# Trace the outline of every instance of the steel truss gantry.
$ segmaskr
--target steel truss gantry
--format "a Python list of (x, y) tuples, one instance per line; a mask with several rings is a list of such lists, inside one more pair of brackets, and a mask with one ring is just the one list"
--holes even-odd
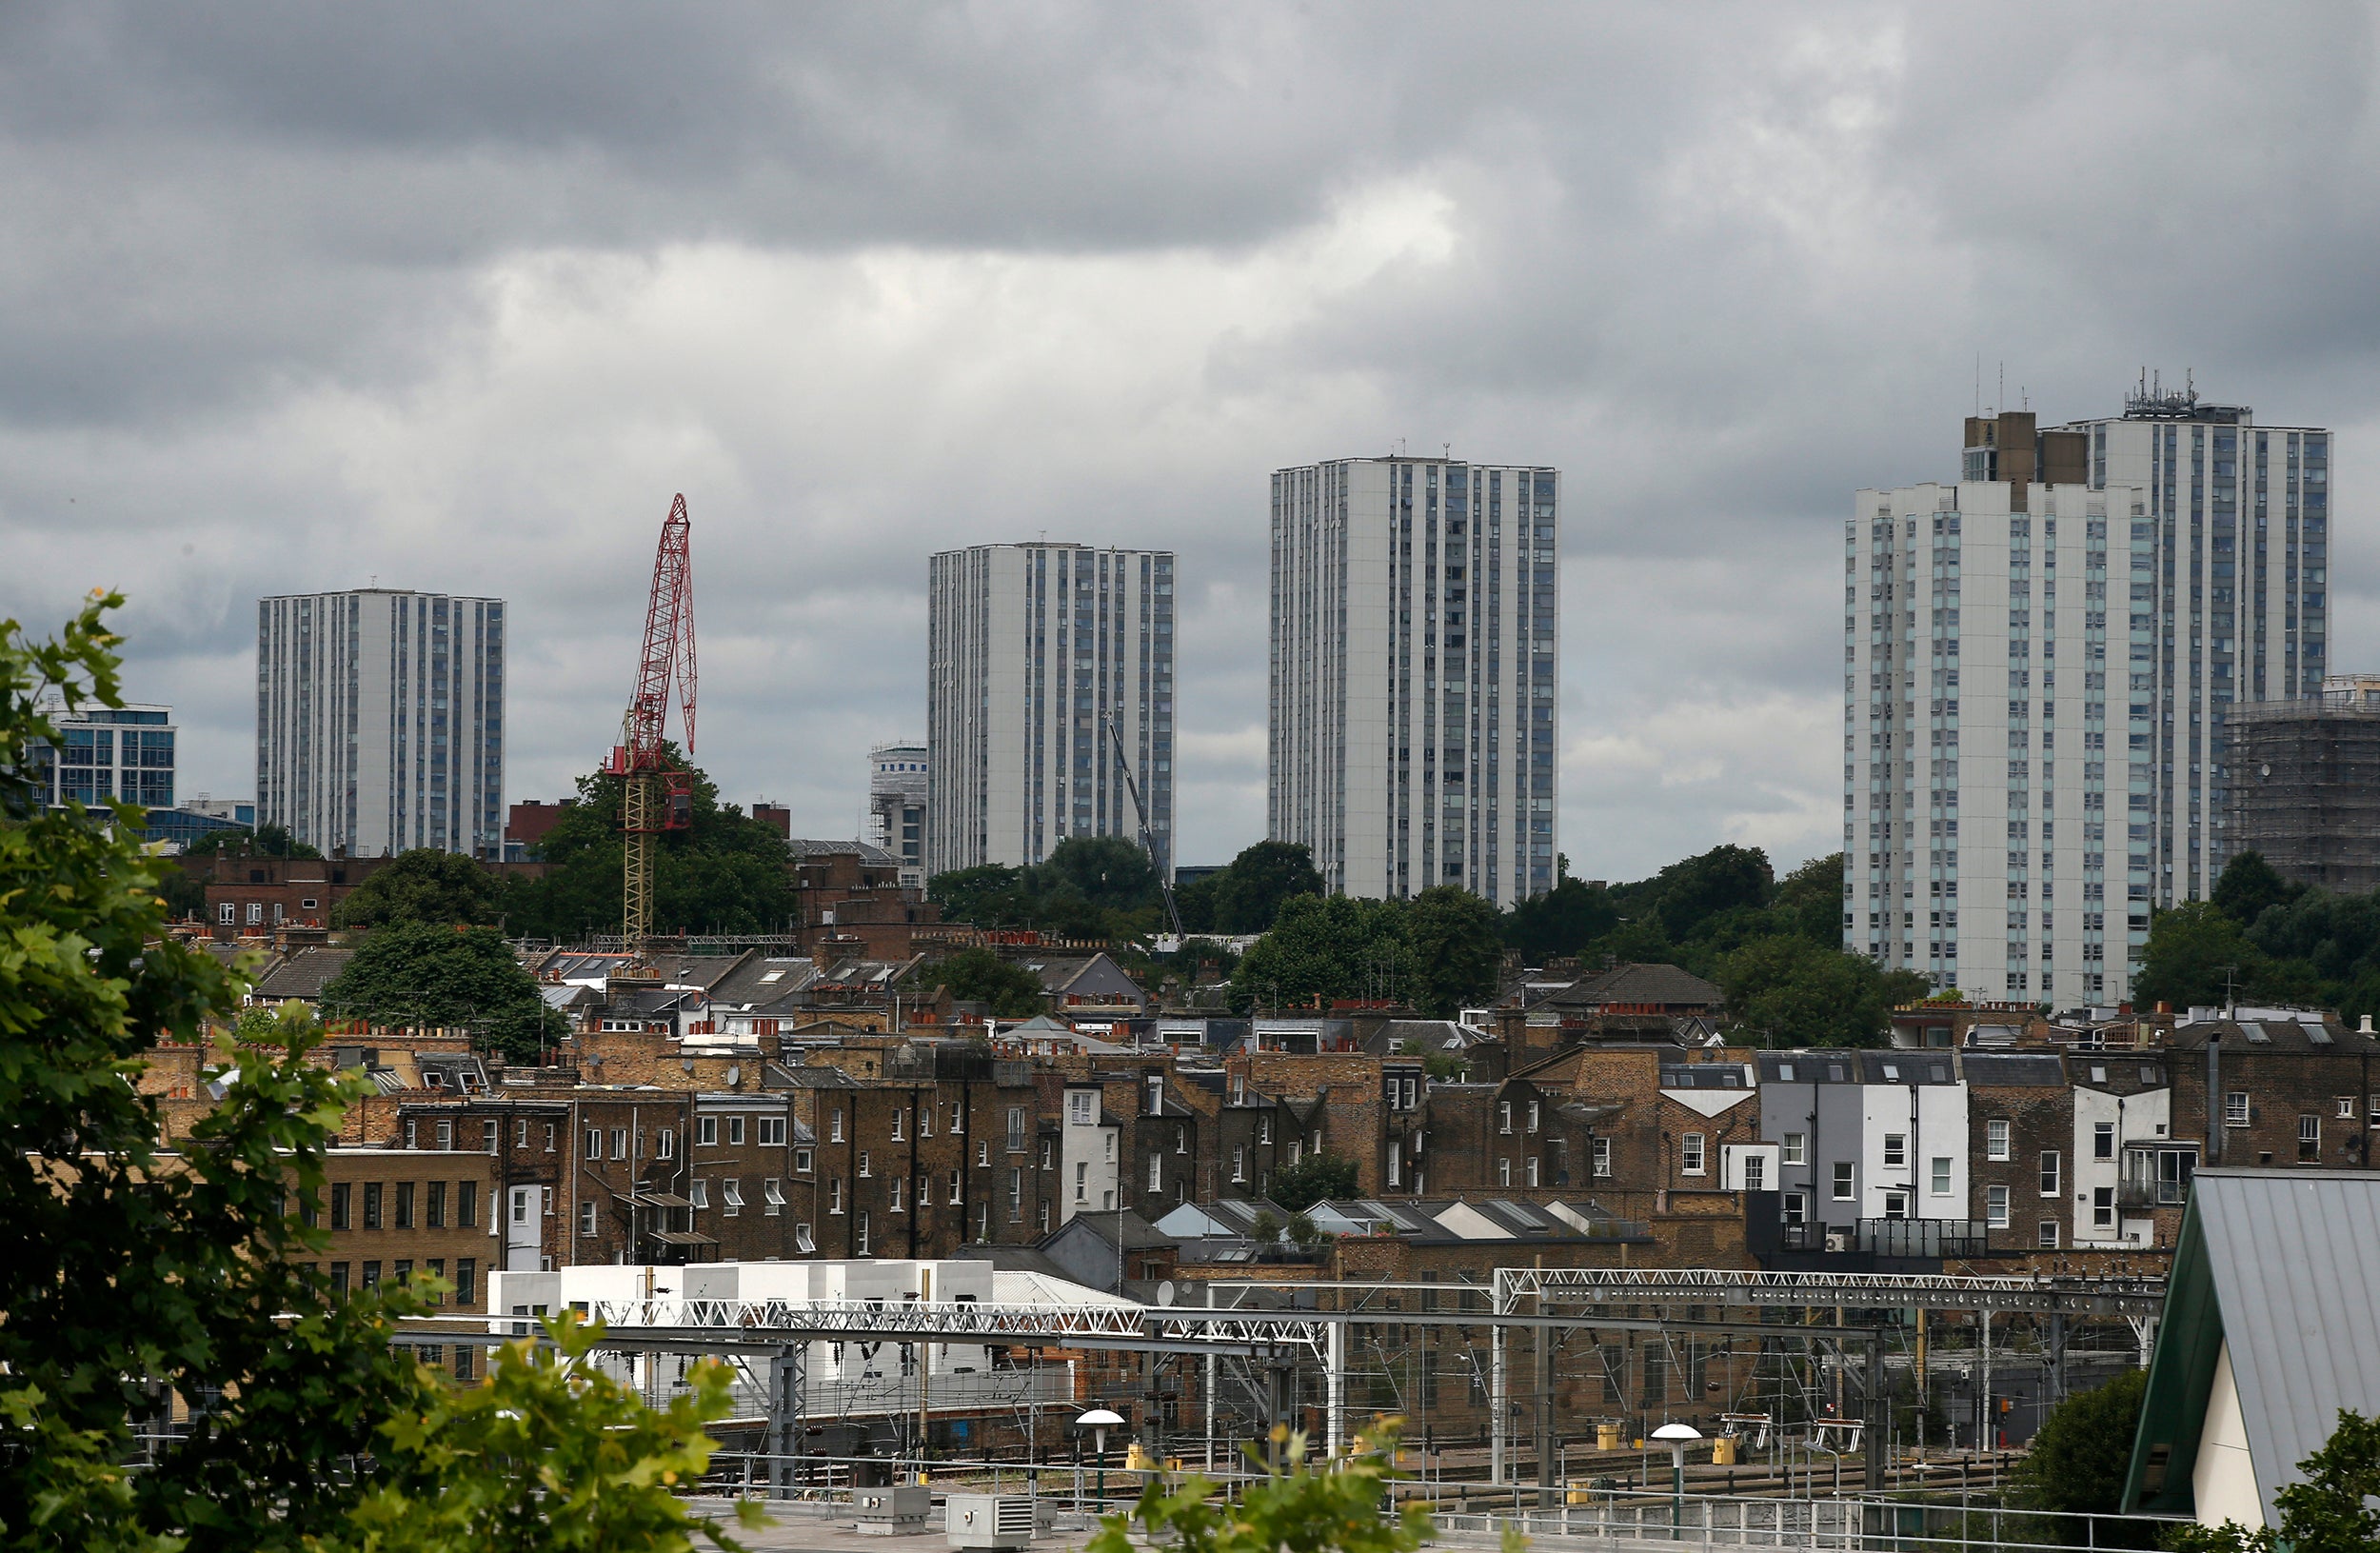
[[(1347, 1335), (1352, 1324), (1389, 1322), (1403, 1326), (1490, 1327), (1492, 1480), (1505, 1482), (1511, 1459), (1507, 1329), (1557, 1332), (1595, 1328), (1718, 1336), (1797, 1336), (1865, 1347), (1872, 1398), (1875, 1396), (1885, 1331), (1873, 1326), (1780, 1327), (1770, 1322), (1687, 1320), (1611, 1312), (1611, 1305), (1901, 1308), (2049, 1314), (2062, 1329), (2072, 1318), (2123, 1318), (2142, 1332), (2163, 1308), (2162, 1282), (2141, 1277), (2016, 1277), (1957, 1274), (1864, 1274), (1690, 1269), (1501, 1267), (1489, 1284), (1231, 1282), (1212, 1285), (1219, 1295), (1261, 1287), (1282, 1294), (1416, 1292), (1430, 1300), (1489, 1296), (1489, 1310), (1270, 1308), (1127, 1304), (1007, 1304), (965, 1301), (645, 1298), (596, 1302), (585, 1314), (605, 1328), (598, 1349), (625, 1353), (704, 1353), (769, 1361), (767, 1440), (781, 1483), (788, 1483), (806, 1426), (808, 1345), (813, 1343), (953, 1344), (1243, 1358), (1263, 1363), (1270, 1373), (1277, 1419), (1280, 1384), (1294, 1364), (1310, 1359), (1323, 1373), (1325, 1449), (1338, 1451), (1345, 1437)], [(411, 1334), (407, 1342), (507, 1341), (518, 1322), (487, 1322), (477, 1338), (462, 1336), (449, 1317), (434, 1335)], [(1551, 1344), (1538, 1343), (1537, 1364), (1549, 1363)]]
[(1932, 1309), (2153, 1318), (2163, 1310), (2164, 1280), (2141, 1276), (1931, 1274), (1797, 1272), (1728, 1269), (1543, 1268), (1496, 1268), (1494, 1286), (1497, 1310), (1511, 1310), (1514, 1301), (1531, 1297), (1628, 1304), (1682, 1303), (1784, 1306), (1924, 1307)]

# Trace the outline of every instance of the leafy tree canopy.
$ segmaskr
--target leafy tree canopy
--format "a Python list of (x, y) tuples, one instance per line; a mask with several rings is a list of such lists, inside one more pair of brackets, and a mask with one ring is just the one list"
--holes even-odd
[[(131, 1084), (160, 1040), (196, 1044), (240, 1016), (241, 978), (208, 955), (165, 938), (154, 860), (125, 833), (39, 812), (28, 781), (30, 742), (59, 739), (36, 708), (53, 691), (69, 707), (122, 704), (105, 615), (120, 599), (97, 596), (55, 642), (29, 641), (13, 620), (0, 626), (0, 1216), (9, 1236), (0, 1284), (0, 1545), (151, 1553), (455, 1550), (665, 1544), (669, 1476), (697, 1468), (720, 1384), (703, 1376), (694, 1401), (659, 1418), (617, 1404), (585, 1407), (596, 1382), (557, 1391), (555, 1364), (519, 1353), (502, 1400), (480, 1401), (389, 1346), (394, 1318), (426, 1311), (426, 1278), (334, 1298), (318, 1267), (329, 1234), (314, 1226), (339, 1116), (361, 1086), (307, 1060), (317, 1034), (300, 1015), (246, 1020), (243, 1044), (215, 1053), (222, 1102), (164, 1151), (159, 1102)], [(174, 1396), (206, 1402), (186, 1433), (135, 1447), (131, 1427)]]
[(1800, 936), (1779, 934), (1751, 940), (1720, 963), (1718, 978), (1728, 996), (1728, 1011), (1739, 1024), (1773, 1045), (1856, 1046), (1874, 1045), (1894, 1007), (1926, 995), (1926, 979), (1905, 971), (1884, 971), (1866, 958), (1818, 946)]
[(1161, 930), (1163, 918), (1158, 873), (1137, 843), (1116, 836), (1078, 836), (1065, 839), (1039, 865), (1023, 867), (990, 865), (938, 874), (928, 881), (927, 891), (946, 920), (984, 927), (1030, 928), (1060, 937), (1119, 941)]
[(1284, 903), (1275, 927), (1249, 948), (1233, 971), (1231, 1004), (1237, 1011), (1320, 1006), (1339, 998), (1387, 999), (1414, 995), (1418, 984), (1416, 959), (1404, 930), (1405, 906), (1402, 902), (1369, 901), (1341, 896), (1299, 896)]
[(1405, 932), (1418, 973), (1416, 994), (1409, 1000), (1425, 1014), (1440, 1018), (1452, 1018), (1463, 1007), (1491, 1000), (1497, 991), (1503, 951), (1497, 910), (1483, 899), (1457, 886), (1433, 886), (1415, 897), (1405, 915)]
[(184, 848), (184, 858), (210, 857), (221, 851), (246, 851), (261, 856), (317, 860), (322, 854), (312, 846), (295, 840), (286, 827), (277, 824), (268, 824), (251, 830), (243, 826), (210, 831), (196, 838)]
[(1274, 1169), (1267, 1197), (1295, 1216), (1318, 1203), (1353, 1197), (1358, 1187), (1358, 1171), (1355, 1160), (1318, 1151), (1294, 1164)]
[(2258, 852), (2249, 851), (2234, 855), (2217, 880), (2210, 896), (2218, 908), (2243, 928), (2254, 926), (2267, 907), (2288, 905), (2305, 894), (2305, 886), (2284, 881)]
[(489, 924), (497, 921), (503, 889), (498, 881), (474, 860), (463, 855), (431, 848), (417, 848), (404, 852), (370, 873), (332, 912), (333, 927), (373, 927), (395, 923), (423, 923), (440, 926)]
[[(2070, 1514), (2118, 1514), (2149, 1372), (2132, 1368), (2102, 1385), (2072, 1395), (2048, 1413), (2016, 1471), (2015, 1503), (2033, 1509)], [(2146, 1536), (2129, 1544), (2110, 1540), (2112, 1527), (2103, 1524), (2094, 1529), (2100, 1545), (2150, 1545)], [(2071, 1526), (2072, 1540), (2085, 1541), (2085, 1526), (2079, 1521)]]
[(1242, 849), (1226, 868), (1198, 884), (1207, 902), (1200, 921), (1192, 923), (1190, 904), (1182, 906), (1186, 927), (1230, 934), (1260, 933), (1271, 929), (1284, 902), (1300, 895), (1322, 895), (1325, 886), (1306, 846), (1267, 840)]
[(2133, 983), (2133, 998), (2140, 1004), (2167, 1003), (2176, 1007), (2223, 1005), (2226, 998), (2227, 975), (2238, 986), (2257, 986), (2269, 980), (2270, 963), (2234, 920), (2212, 902), (2192, 902), (2155, 914)]
[(1665, 867), (1650, 879), (1610, 886), (1566, 879), (1548, 894), (1517, 905), (1502, 920), (1503, 938), (1534, 964), (1559, 955), (1576, 955), (1590, 971), (1607, 962), (1672, 963), (1718, 983), (1737, 1022), (1778, 1042), (1873, 1045), (1886, 1037), (1891, 1007), (1925, 993), (1923, 978), (1881, 970), (1866, 957), (1843, 951), (1844, 876), (1841, 853), (1814, 859), (1776, 881), (1765, 853), (1756, 848), (1724, 846)]
[[(654, 930), (659, 933), (782, 931), (796, 910), (784, 837), (774, 827), (719, 801), (716, 785), (671, 745), (667, 758), (693, 773), (690, 826), (656, 837)], [(502, 916), (514, 933), (558, 941), (577, 941), (591, 933), (617, 933), (623, 919), (625, 779), (598, 772), (580, 778), (577, 804), (567, 806), (541, 845), (542, 857), (556, 867), (545, 878), (513, 880), (501, 900)]]
[(325, 987), (321, 1004), (327, 1015), (366, 1019), (375, 1024), (414, 1026), (468, 1026), (478, 1044), (500, 1052), (509, 1061), (536, 1064), (545, 1046), (567, 1033), (566, 1022), (543, 1002), (534, 979), (521, 966), (505, 938), (493, 928), (440, 926), (419, 922), (399, 922), (371, 931), (341, 974)]
[(987, 947), (976, 946), (959, 952), (915, 972), (915, 983), (922, 992), (937, 985), (947, 988), (954, 1000), (982, 1002), (993, 1015), (1005, 1018), (1028, 1018), (1046, 1010), (1046, 999), (1039, 977), (1022, 966), (1004, 959)]
[[(1186, 1553), (1416, 1553), (1433, 1530), (1428, 1514), (1416, 1504), (1386, 1515), (1400, 1421), (1375, 1418), (1345, 1459), (1309, 1464), (1306, 1436), (1278, 1424), (1266, 1444), (1285, 1460), (1233, 1502), (1207, 1480), (1194, 1474), (1176, 1486), (1155, 1473), (1132, 1512), (1106, 1517), (1085, 1553), (1134, 1553), (1131, 1521), (1142, 1521), (1148, 1544), (1170, 1544)], [(1267, 1454), (1251, 1443), (1246, 1448), (1251, 1461), (1262, 1470)], [(1517, 1533), (1507, 1532), (1507, 1553), (1526, 1545)]]
[(2249, 1533), (2235, 1522), (2217, 1527), (2183, 1526), (2174, 1528), (2166, 1544), (2176, 1553), (2364, 1553), (2380, 1544), (2380, 1421), (2342, 1408), (2333, 1433), (2322, 1448), (2298, 1464), (2303, 1479), (2280, 1489), (2275, 1496), (2279, 1523)]

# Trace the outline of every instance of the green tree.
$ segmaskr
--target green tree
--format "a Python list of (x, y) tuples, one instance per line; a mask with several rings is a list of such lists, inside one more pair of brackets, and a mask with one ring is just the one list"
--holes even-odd
[(2333, 1433), (2323, 1447), (2298, 1464), (2303, 1480), (2285, 1486), (2274, 1495), (2279, 1523), (2249, 1534), (2237, 1522), (2214, 1527), (2185, 1526), (2174, 1528), (2165, 1544), (2175, 1553), (2364, 1553), (2380, 1544), (2380, 1420), (2342, 1408)]
[(1070, 892), (1100, 912), (1135, 912), (1160, 906), (1159, 877), (1145, 851), (1136, 843), (1118, 835), (1068, 836), (1032, 871), (1037, 891), (1046, 897)]
[[(720, 1361), (704, 1359), (688, 1371), (689, 1387), (662, 1409), (647, 1408), (633, 1390), (588, 1362), (600, 1333), (565, 1311), (543, 1323), (550, 1350), (525, 1340), (498, 1348), (485, 1386), (431, 1388), (419, 1407), (391, 1418), (379, 1428), (382, 1473), (353, 1513), (350, 1547), (409, 1553), (537, 1553), (559, 1548), (686, 1548), (703, 1525), (672, 1489), (700, 1481), (715, 1447), (703, 1426), (731, 1411), (731, 1371)], [(737, 1507), (743, 1524), (760, 1523), (759, 1505), (745, 1501)]]
[[(1130, 1522), (1141, 1520), (1151, 1543), (1170, 1543), (1183, 1553), (1414, 1553), (1433, 1532), (1427, 1512), (1411, 1504), (1392, 1514), (1387, 1509), (1398, 1440), (1398, 1421), (1376, 1419), (1345, 1458), (1308, 1465), (1306, 1437), (1277, 1424), (1268, 1443), (1286, 1460), (1232, 1502), (1212, 1483), (1194, 1474), (1176, 1486), (1155, 1474), (1133, 1511), (1107, 1517), (1085, 1553), (1136, 1553)], [(1526, 1543), (1508, 1532), (1504, 1553), (1517, 1553)], [(1251, 1445), (1247, 1454), (1261, 1468), (1266, 1457)]]
[(1318, 1203), (1353, 1197), (1358, 1187), (1358, 1167), (1353, 1160), (1317, 1150), (1298, 1162), (1274, 1169), (1266, 1197), (1295, 1216)]
[(2222, 1005), (2226, 1000), (2227, 973), (2232, 973), (2234, 986), (2247, 988), (2268, 973), (2268, 958), (2250, 941), (2237, 923), (2213, 903), (2201, 900), (2155, 913), (2133, 984), (2134, 1004), (2144, 1005), (2163, 1002), (2175, 1007)]
[(2225, 867), (2211, 892), (2211, 899), (2231, 919), (2244, 928), (2252, 927), (2267, 907), (2286, 905), (2305, 894), (2305, 886), (2285, 881), (2255, 850), (2235, 854)]
[(1449, 1019), (1465, 1006), (1485, 1003), (1497, 993), (1503, 947), (1498, 931), (1498, 914), (1493, 905), (1458, 886), (1438, 886), (1417, 895), (1405, 914), (1405, 932), (1418, 973), (1417, 992), (1408, 1000), (1427, 1015)]
[(1300, 895), (1322, 896), (1325, 886), (1306, 846), (1267, 840), (1242, 849), (1224, 871), (1214, 879), (1214, 929), (1224, 933), (1244, 934), (1268, 932), (1278, 919), (1282, 903)]
[(1005, 959), (988, 947), (977, 946), (964, 949), (916, 972), (916, 981), (922, 991), (936, 986), (945, 986), (954, 1000), (983, 1003), (995, 1016), (1016, 1019), (1028, 1018), (1046, 1010), (1047, 999), (1039, 978), (1025, 966)]
[(1403, 903), (1300, 895), (1284, 903), (1276, 926), (1248, 949), (1233, 971), (1231, 1004), (1236, 1010), (1313, 1006), (1342, 999), (1409, 997), (1418, 989), (1417, 966), (1404, 930)]
[[(448, 1384), (390, 1347), (392, 1319), (424, 1310), (423, 1281), (334, 1299), (316, 1264), (329, 1251), (328, 1232), (314, 1227), (339, 1117), (361, 1085), (308, 1060), (317, 1034), (300, 1014), (248, 1021), (242, 1044), (219, 1049), (208, 1077), (222, 1088), (219, 1106), (188, 1127), (181, 1153), (160, 1150), (160, 1105), (133, 1083), (158, 1042), (197, 1044), (239, 1016), (244, 979), (212, 958), (165, 937), (154, 860), (123, 831), (42, 813), (29, 782), (30, 742), (60, 740), (36, 708), (53, 692), (69, 707), (122, 705), (105, 613), (122, 601), (97, 596), (54, 642), (29, 641), (15, 621), (0, 625), (0, 1546), (174, 1553), (446, 1548), (403, 1519), (367, 1526), (361, 1502), (385, 1483), (406, 1485), (426, 1508), (488, 1489), (486, 1459), (426, 1460), (387, 1427), (433, 1415)], [(554, 1406), (537, 1422), (550, 1431), (538, 1457), (495, 1463), (526, 1518), (467, 1546), (592, 1546), (556, 1532), (568, 1505), (599, 1494), (630, 1510), (669, 1467), (665, 1460), (631, 1460), (608, 1479), (585, 1477), (589, 1453), (616, 1431)], [(174, 1396), (201, 1403), (187, 1433), (147, 1443), (148, 1465), (132, 1473), (133, 1425)], [(660, 1443), (649, 1429), (629, 1437), (638, 1450)]]
[(1773, 913), (1782, 919), (1776, 925), (1780, 929), (1795, 932), (1824, 948), (1840, 949), (1843, 940), (1841, 922), (1844, 909), (1844, 854), (1837, 852), (1807, 862), (1777, 884)]
[(1576, 955), (1618, 926), (1621, 913), (1608, 887), (1572, 878), (1563, 880), (1553, 890), (1517, 902), (1506, 915), (1501, 927), (1507, 943), (1533, 965), (1559, 956)]
[(1032, 926), (1035, 921), (1036, 900), (1024, 869), (997, 865), (984, 865), (935, 875), (927, 883), (927, 897), (937, 906), (945, 921), (988, 928)]
[[(2092, 1389), (2073, 1394), (2047, 1414), (2016, 1470), (2013, 1502), (2023, 1507), (2067, 1515), (2121, 1513), (2124, 1487), (2149, 1372), (2132, 1368)], [(2146, 1534), (2126, 1542), (2120, 1534), (2130, 1528), (2103, 1524), (2095, 1530), (2095, 1539), (2102, 1546), (2148, 1546), (2152, 1541)], [(2076, 1521), (2062, 1527), (2064, 1541), (2080, 1543), (2088, 1540), (2085, 1523)]]
[(325, 1014), (391, 1025), (469, 1027), (477, 1044), (520, 1063), (537, 1063), (547, 1045), (568, 1034), (566, 1020), (546, 1005), (533, 978), (522, 967), (505, 938), (491, 927), (461, 928), (401, 921), (371, 931), (345, 969), (325, 987), (321, 1003)]
[(442, 926), (488, 924), (497, 921), (502, 886), (477, 861), (464, 855), (432, 848), (416, 848), (402, 853), (369, 874), (332, 912), (333, 927), (374, 927), (396, 923), (419, 923)]
[[(693, 774), (689, 826), (661, 833), (655, 849), (653, 926), (656, 932), (761, 932), (782, 929), (796, 910), (786, 841), (775, 827), (719, 802), (716, 785), (670, 746), (668, 757)], [(574, 941), (589, 933), (616, 933), (622, 922), (625, 871), (624, 779), (597, 772), (579, 779), (577, 804), (567, 806), (542, 845), (543, 859), (554, 866), (544, 878), (512, 880), (501, 903), (501, 915), (514, 933), (558, 941)]]
[(322, 854), (310, 845), (297, 841), (286, 827), (277, 824), (267, 824), (252, 830), (243, 827), (210, 831), (193, 840), (183, 851), (184, 858), (207, 858), (222, 851), (248, 852), (260, 856), (317, 860)]
[(1878, 1045), (1888, 1031), (1891, 1008), (1925, 995), (1925, 979), (1908, 972), (1882, 972), (1865, 958), (1816, 946), (1800, 935), (1775, 935), (1754, 940), (1728, 957), (1719, 967), (1719, 980), (1728, 996), (1728, 1011), (1741, 1025), (1775, 1045), (1856, 1046)]
[(1775, 878), (1764, 850), (1725, 845), (1665, 868), (1656, 881), (1659, 895), (1658, 913), (1672, 941), (1683, 940), (1708, 919), (1729, 910), (1765, 906)]

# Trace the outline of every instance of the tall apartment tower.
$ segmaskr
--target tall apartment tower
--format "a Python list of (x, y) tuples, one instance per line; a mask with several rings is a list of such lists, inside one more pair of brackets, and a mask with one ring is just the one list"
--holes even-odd
[(257, 681), (257, 815), (324, 851), (372, 857), (423, 847), (490, 857), (502, 857), (505, 606), (502, 600), (372, 588), (344, 592), (275, 596), (260, 600)]
[(2040, 429), (2028, 412), (1968, 419), (1961, 482), (1859, 492), (1845, 534), (1845, 947), (1970, 993), (2078, 1006), (2127, 998), (2152, 907), (2204, 896), (2226, 858), (2224, 710), (2233, 702), (2320, 684), (2323, 539), (2326, 521), (2304, 508), (2306, 444), (2318, 444), (2327, 486), (2327, 435), (2251, 428), (2247, 410), (2147, 391), (2131, 396), (2125, 417)]
[(988, 864), (1037, 864), (1069, 835), (1138, 835), (1138, 821), (1106, 730), (1111, 720), (1140, 785), (1160, 869), (1172, 866), (1176, 559), (1171, 551), (1102, 548), (1061, 543), (978, 546), (933, 555), (929, 561), (928, 766), (925, 867), (928, 874)]
[(872, 747), (869, 752), (867, 831), (866, 840), (900, 858), (900, 883), (918, 887), (924, 883), (925, 814), (929, 774), (927, 745), (921, 741), (899, 741)]
[(1558, 472), (1549, 468), (1476, 465), (1443, 459), (1391, 457), (1345, 460), (1280, 470), (1272, 477), (1268, 835), (1306, 846), (1332, 890), (1360, 897), (1406, 897), (1438, 884), (1458, 885), (1501, 905), (1551, 889), (1556, 869)]
[(2092, 483), (2138, 487), (2146, 492), (2146, 510), (2129, 537), (2127, 614), (2128, 897), (2164, 907), (2206, 896), (2234, 849), (2228, 837), (2231, 756), (2224, 721), (2230, 704), (2317, 695), (2329, 671), (2327, 582), (2330, 435), (2318, 428), (2255, 427), (2249, 408), (2212, 404), (2145, 382), (2128, 399), (2123, 417), (2073, 423), (2063, 429), (2089, 438)]

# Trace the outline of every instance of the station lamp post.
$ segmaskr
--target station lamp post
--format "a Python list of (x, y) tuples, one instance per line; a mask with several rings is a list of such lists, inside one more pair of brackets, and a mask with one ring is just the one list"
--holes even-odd
[(1702, 1440), (1703, 1436), (1692, 1426), (1681, 1423), (1672, 1423), (1661, 1426), (1653, 1432), (1652, 1438), (1669, 1445), (1673, 1459), (1673, 1540), (1680, 1540), (1682, 1525), (1683, 1482), (1683, 1459), (1687, 1443)]

